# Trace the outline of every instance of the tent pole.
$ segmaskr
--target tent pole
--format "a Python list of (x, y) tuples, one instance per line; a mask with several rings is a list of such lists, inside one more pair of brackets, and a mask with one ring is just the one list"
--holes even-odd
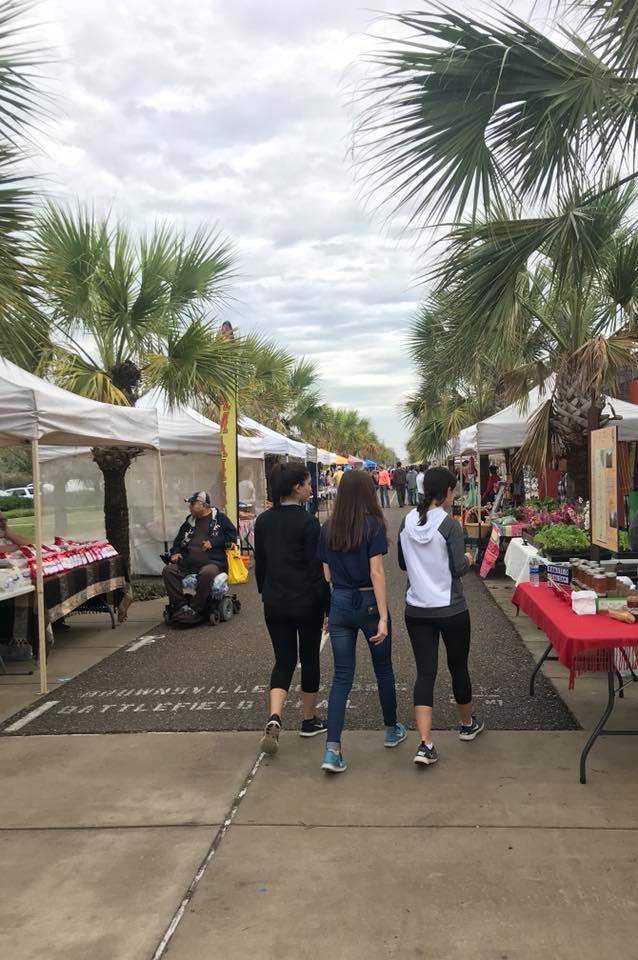
[(482, 507), (481, 482), (481, 456), (478, 426), (477, 424), (476, 448), (477, 456), (477, 492), (478, 504), (479, 540), (481, 535)]
[(31, 441), (33, 486), (34, 494), (34, 543), (36, 551), (36, 591), (38, 638), (38, 646), (40, 685), (40, 693), (48, 693), (45, 611), (43, 588), (42, 539), (42, 506), (40, 472), (38, 442), (37, 438)]
[(162, 529), (165, 554), (168, 550), (167, 519), (166, 509), (165, 494), (163, 466), (160, 448), (157, 449), (158, 468), (159, 482), (160, 502), (162, 517)]

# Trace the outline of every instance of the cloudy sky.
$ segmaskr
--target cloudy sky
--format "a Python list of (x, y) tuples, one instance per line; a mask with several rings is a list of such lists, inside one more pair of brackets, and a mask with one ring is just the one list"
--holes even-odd
[[(377, 211), (365, 203), (348, 155), (352, 119), (351, 94), (358, 75), (352, 64), (373, 45), (374, 14), (357, 0), (47, 0), (36, 9), (45, 37), (62, 61), (50, 71), (57, 99), (56, 121), (44, 146), (43, 166), (58, 197), (79, 198), (143, 228), (157, 220), (173, 220), (190, 228), (201, 223), (216, 224), (235, 241), (242, 276), (235, 289), (237, 303), (226, 313), (242, 331), (257, 330), (318, 363), (325, 398), (332, 404), (354, 406), (371, 421), (381, 438), (403, 454), (406, 434), (399, 412), (401, 397), (415, 385), (404, 338), (422, 291), (416, 283), (427, 242), (404, 233), (397, 222), (387, 226)], [(411, 5), (404, 0), (374, 0), (374, 11), (402, 10)]]

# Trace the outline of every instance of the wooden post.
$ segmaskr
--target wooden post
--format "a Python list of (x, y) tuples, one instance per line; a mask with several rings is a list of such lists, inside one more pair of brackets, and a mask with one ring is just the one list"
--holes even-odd
[(157, 449), (159, 485), (160, 504), (162, 516), (162, 531), (164, 546), (164, 551), (168, 553), (168, 541), (167, 522), (163, 466), (160, 448)]

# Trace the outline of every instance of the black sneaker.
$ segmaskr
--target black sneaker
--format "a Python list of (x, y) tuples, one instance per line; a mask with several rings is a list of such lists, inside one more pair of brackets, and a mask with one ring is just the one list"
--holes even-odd
[(277, 754), (279, 743), (279, 737), (281, 729), (281, 724), (276, 720), (269, 720), (265, 728), (264, 734), (260, 742), (260, 747), (263, 752), (272, 755)]
[(429, 765), (436, 763), (439, 758), (436, 749), (434, 745), (430, 748), (422, 741), (417, 750), (414, 760), (414, 764)]
[(465, 741), (473, 741), (484, 729), (484, 722), (473, 716), (471, 724), (467, 725), (459, 724), (459, 739)]
[(327, 725), (316, 716), (309, 720), (303, 719), (299, 735), (302, 737), (313, 737), (319, 734), (327, 732)]

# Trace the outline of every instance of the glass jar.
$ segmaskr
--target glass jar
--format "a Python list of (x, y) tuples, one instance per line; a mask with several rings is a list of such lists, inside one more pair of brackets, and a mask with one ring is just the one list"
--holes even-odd
[(593, 582), (592, 586), (598, 597), (602, 597), (606, 596), (606, 581), (607, 579), (605, 575), (601, 574), (594, 574), (592, 577)]
[(605, 575), (606, 579), (606, 589), (608, 595), (615, 595), (617, 586), (617, 576), (615, 572), (607, 571)]

